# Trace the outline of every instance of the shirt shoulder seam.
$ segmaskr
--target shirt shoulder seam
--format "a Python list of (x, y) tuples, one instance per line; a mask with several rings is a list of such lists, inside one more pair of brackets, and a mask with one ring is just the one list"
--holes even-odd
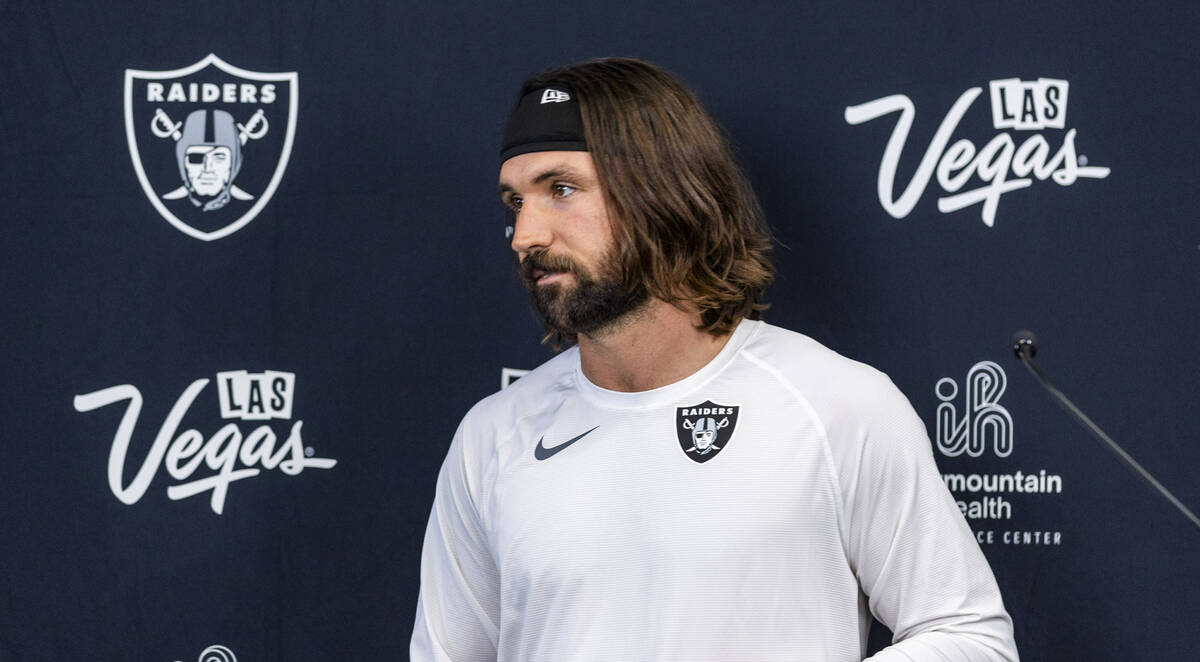
[(844, 555), (849, 559), (849, 550), (847, 524), (841, 481), (837, 471), (837, 467), (829, 441), (826, 427), (822, 418), (809, 400), (796, 385), (776, 368), (757, 356), (753, 351), (743, 348), (741, 353), (747, 360), (772, 377), (789, 393), (811, 418), (816, 426), (829, 476), (835, 492), (834, 499), (838, 522), (839, 535)]

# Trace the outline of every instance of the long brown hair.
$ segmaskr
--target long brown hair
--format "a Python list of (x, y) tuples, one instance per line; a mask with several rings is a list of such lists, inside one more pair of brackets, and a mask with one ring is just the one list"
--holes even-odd
[(700, 311), (702, 328), (717, 336), (730, 332), (741, 318), (759, 319), (767, 305), (759, 301), (775, 273), (768, 256), (772, 244), (759, 204), (719, 128), (690, 91), (668, 72), (647, 62), (629, 58), (603, 58), (555, 69), (526, 81), (518, 99), (534, 89), (558, 83), (570, 86), (579, 101), (587, 146), (593, 160), (615, 230), (618, 261), (626, 289), (631, 293), (644, 288), (650, 295), (686, 310), (689, 303)]

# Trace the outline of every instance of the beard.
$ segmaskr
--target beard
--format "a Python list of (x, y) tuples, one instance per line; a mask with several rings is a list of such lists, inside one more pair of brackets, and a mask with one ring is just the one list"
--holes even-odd
[[(621, 279), (616, 261), (609, 254), (603, 257), (597, 274), (593, 275), (568, 258), (540, 252), (529, 254), (520, 265), (522, 279), (539, 313), (543, 318), (548, 329), (566, 335), (593, 335), (613, 326), (644, 305), (649, 298), (645, 288), (639, 287), (629, 293)], [(565, 285), (560, 282), (539, 286), (532, 274), (536, 270), (551, 272), (569, 272), (574, 278), (575, 285)]]

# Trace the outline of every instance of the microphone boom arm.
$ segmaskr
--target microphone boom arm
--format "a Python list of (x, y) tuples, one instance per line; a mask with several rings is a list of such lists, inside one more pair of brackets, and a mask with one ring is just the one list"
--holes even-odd
[(1036, 352), (1036, 339), (1032, 332), (1018, 331), (1013, 340), (1013, 350), (1017, 357), (1035, 378), (1047, 391), (1055, 401), (1095, 437), (1102, 445), (1113, 453), (1132, 471), (1173, 505), (1200, 530), (1200, 519), (1144, 468), (1128, 453), (1077, 407), (1052, 384), (1033, 359)]

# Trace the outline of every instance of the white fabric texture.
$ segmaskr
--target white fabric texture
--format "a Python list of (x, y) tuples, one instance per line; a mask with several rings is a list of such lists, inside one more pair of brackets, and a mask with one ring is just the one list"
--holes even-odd
[[(882, 662), (1017, 660), (1011, 625), (991, 570), (936, 470), (925, 428), (905, 398), (882, 373), (834, 353), (804, 336), (759, 322), (743, 321), (718, 356), (693, 376), (650, 392), (624, 393), (599, 389), (581, 373), (577, 348), (568, 350), (473, 408), (461, 422), (442, 469), (423, 548), (420, 595), (410, 653), (412, 661), (610, 661), (863, 660), (871, 613), (895, 632), (894, 644), (870, 659)], [(737, 409), (736, 420), (719, 429), (716, 454), (701, 464), (686, 450), (678, 410), (707, 403)], [(534, 457), (539, 443), (550, 456)]]

